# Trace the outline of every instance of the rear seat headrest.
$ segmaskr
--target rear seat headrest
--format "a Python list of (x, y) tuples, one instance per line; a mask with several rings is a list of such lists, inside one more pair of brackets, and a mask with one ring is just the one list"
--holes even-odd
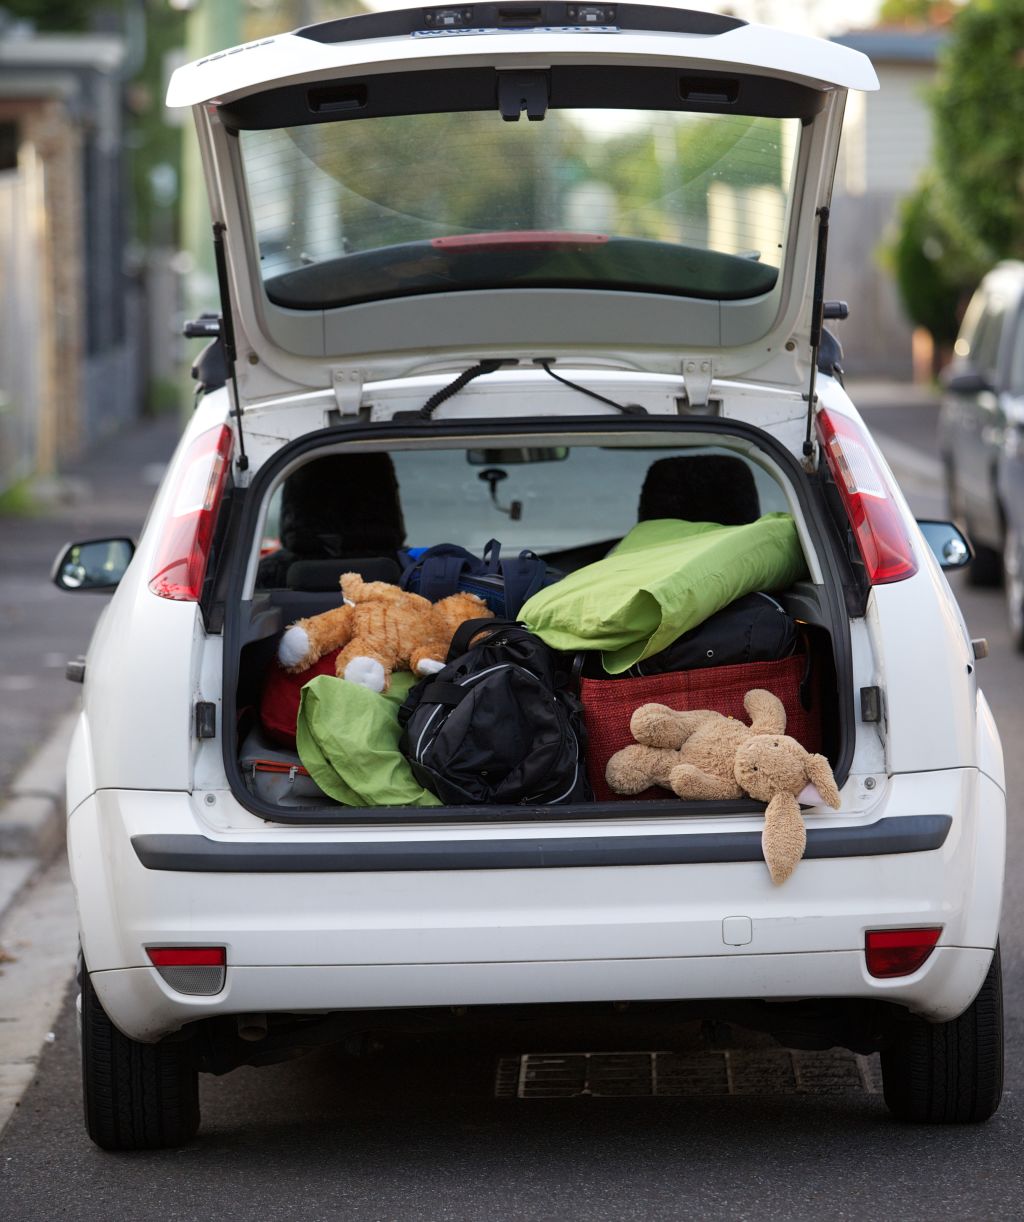
[(723, 455), (694, 455), (663, 458), (652, 463), (646, 474), (640, 495), (638, 521), (666, 518), (719, 523), (725, 525), (740, 525), (756, 521), (761, 515), (759, 498), (752, 471), (741, 458)]
[(396, 474), (390, 456), (382, 453), (332, 455), (316, 459), (292, 473), (285, 482), (282, 494), (280, 521), (281, 545), (297, 557), (378, 556), (396, 552), (404, 543), (405, 529)]

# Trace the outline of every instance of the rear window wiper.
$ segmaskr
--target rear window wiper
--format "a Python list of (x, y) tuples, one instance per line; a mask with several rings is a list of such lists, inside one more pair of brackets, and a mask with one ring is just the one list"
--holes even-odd
[[(433, 394), (415, 414), (421, 419), (431, 419), (434, 411), (438, 406), (459, 392), (472, 380), (495, 371), (507, 365), (514, 365), (518, 363), (515, 358), (488, 358), (465, 370), (450, 383)], [(595, 391), (556, 374), (551, 367), (556, 358), (536, 358), (533, 363), (542, 368), (552, 379), (616, 409), (626, 415), (635, 416), (648, 415), (646, 408), (636, 404), (622, 404)]]

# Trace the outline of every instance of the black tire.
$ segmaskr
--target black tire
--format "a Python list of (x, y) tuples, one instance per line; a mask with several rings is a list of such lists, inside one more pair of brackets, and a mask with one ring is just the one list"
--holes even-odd
[(892, 1114), (902, 1121), (927, 1124), (979, 1123), (992, 1116), (1000, 1104), (1003, 1081), (1003, 1016), (1000, 956), (997, 946), (985, 981), (975, 1000), (961, 1016), (946, 1023), (932, 1023), (916, 1017), (901, 1025), (896, 1043), (881, 1053), (884, 1098)]
[(82, 1072), (85, 1122), (89, 1137), (104, 1150), (158, 1149), (183, 1145), (195, 1135), (199, 1124), (198, 1074), (190, 1041), (168, 1041), (147, 1045), (124, 1036), (109, 1020), (84, 969), (80, 972)]

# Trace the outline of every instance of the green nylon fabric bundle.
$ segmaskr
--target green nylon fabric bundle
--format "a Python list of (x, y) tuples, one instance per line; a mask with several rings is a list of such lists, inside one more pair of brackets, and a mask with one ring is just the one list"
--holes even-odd
[(321, 674), (302, 688), (296, 733), (298, 755), (315, 782), (326, 793), (348, 807), (395, 806), (439, 806), (439, 799), (419, 785), (398, 745), (401, 731), (397, 719), (398, 710), (417, 678), (407, 671), (395, 672), (388, 692), (382, 695), (347, 680)]
[(741, 527), (661, 518), (638, 523), (608, 557), (575, 571), (531, 597), (522, 607), (518, 617), (549, 646), (559, 651), (601, 650), (605, 671), (615, 675), (660, 650), (734, 600), (756, 590), (784, 589), (807, 574), (793, 516), (774, 512)]

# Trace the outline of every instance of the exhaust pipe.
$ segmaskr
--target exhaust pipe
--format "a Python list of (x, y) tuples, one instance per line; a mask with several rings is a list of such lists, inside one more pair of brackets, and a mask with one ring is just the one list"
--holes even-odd
[(237, 1032), (240, 1039), (250, 1042), (257, 1042), (266, 1038), (268, 1031), (268, 1022), (265, 1014), (240, 1015), (237, 1021)]

